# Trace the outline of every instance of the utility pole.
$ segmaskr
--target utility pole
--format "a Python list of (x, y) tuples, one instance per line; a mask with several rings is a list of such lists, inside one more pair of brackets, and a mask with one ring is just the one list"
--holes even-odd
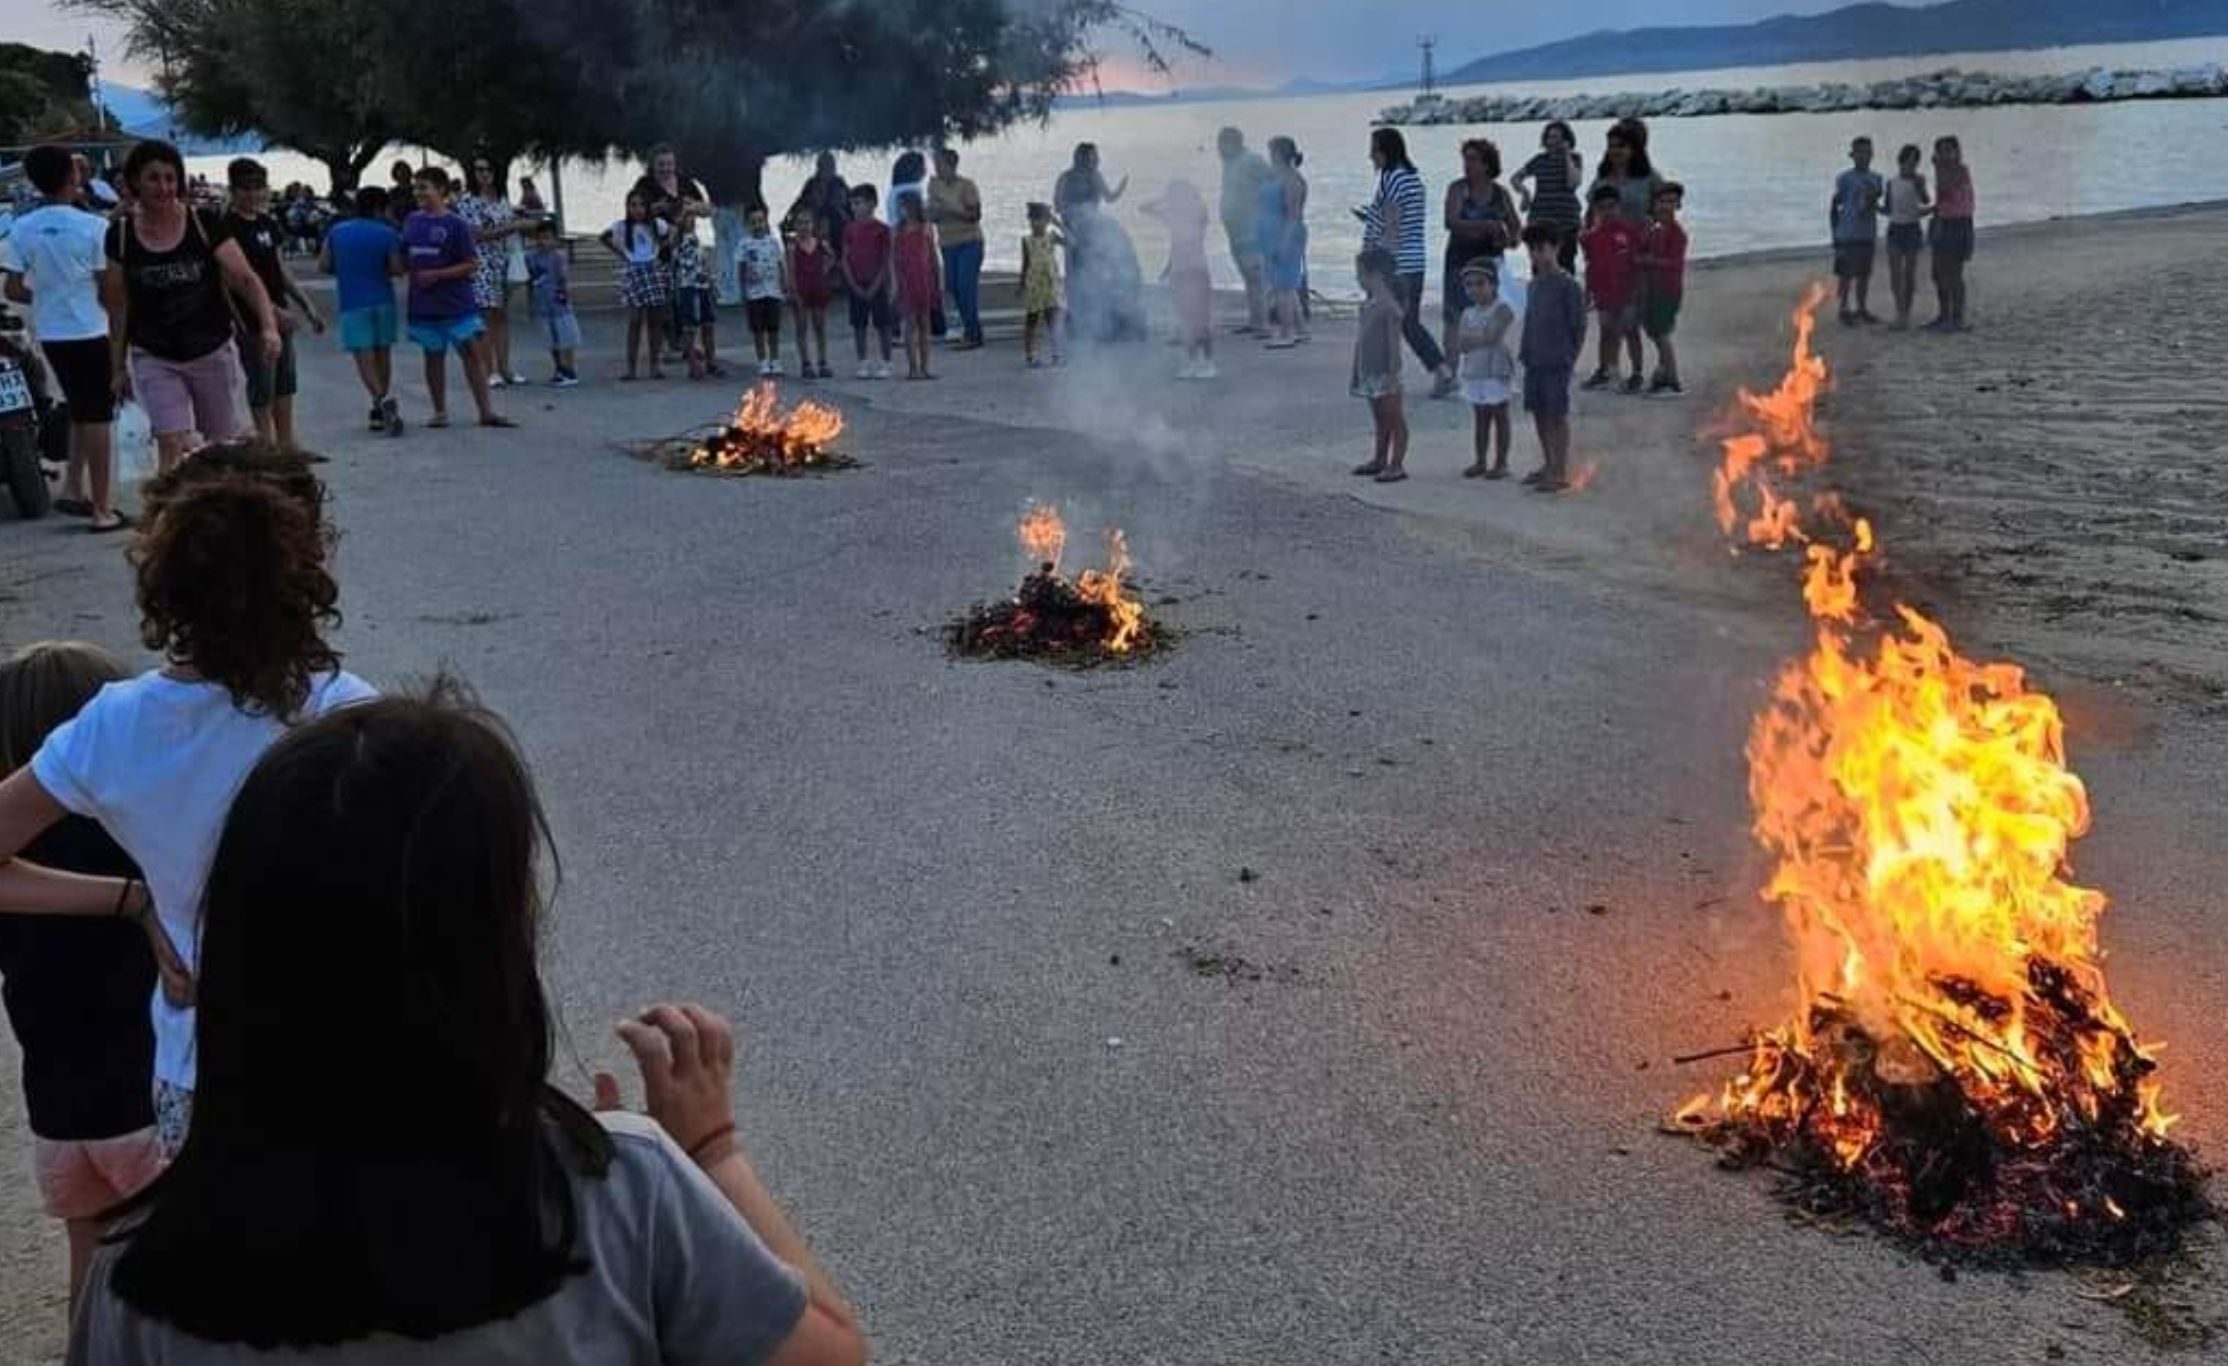
[(1436, 38), (1432, 35), (1425, 35), (1417, 41), (1422, 54), (1421, 95), (1428, 97), (1436, 94), (1435, 59)]

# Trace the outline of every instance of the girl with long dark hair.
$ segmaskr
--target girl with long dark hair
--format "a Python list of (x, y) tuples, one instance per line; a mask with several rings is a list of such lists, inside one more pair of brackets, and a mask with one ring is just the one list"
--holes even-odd
[(92, 1268), (69, 1359), (84, 1366), (247, 1361), (280, 1349), (289, 1361), (511, 1363), (763, 1362), (801, 1366), (861, 1363), (865, 1352), (849, 1307), (760, 1183), (738, 1141), (726, 1094), (734, 1044), (727, 1022), (696, 1005), (659, 1005), (619, 1026), (643, 1073), (650, 1116), (619, 1113), (616, 1081), (597, 1077), (598, 1117), (549, 1084), (556, 1026), (537, 968), (547, 831), (529, 774), (500, 722), (439, 683), (429, 699), (393, 698), (348, 709), (295, 731), (264, 754), (233, 800), (209, 875), (201, 982), (202, 1096), (185, 1150), (128, 1211)]

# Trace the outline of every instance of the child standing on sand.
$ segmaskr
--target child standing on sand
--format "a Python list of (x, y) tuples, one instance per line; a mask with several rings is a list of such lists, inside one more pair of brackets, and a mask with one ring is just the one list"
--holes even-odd
[(1689, 239), (1677, 216), (1683, 205), (1683, 185), (1667, 180), (1657, 188), (1640, 260), (1642, 283), (1642, 328), (1657, 347), (1657, 365), (1647, 390), (1649, 397), (1678, 397), (1684, 393), (1672, 338), (1683, 301), (1683, 279)]
[(1524, 367), (1524, 402), (1532, 415), (1543, 452), (1543, 465), (1523, 480), (1538, 492), (1553, 493), (1568, 489), (1570, 388), (1577, 360), (1583, 351), (1586, 327), (1586, 291), (1559, 265), (1560, 234), (1551, 224), (1529, 224), (1521, 237), (1533, 266), (1519, 357)]
[(1026, 364), (1033, 369), (1041, 365), (1037, 342), (1040, 329), (1048, 333), (1052, 364), (1064, 364), (1061, 336), (1061, 280), (1058, 253), (1065, 244), (1063, 236), (1054, 225), (1051, 206), (1034, 201), (1027, 206), (1029, 233), (1022, 241), (1022, 277), (1025, 317), (1024, 343)]
[(1624, 214), (1622, 193), (1615, 184), (1597, 183), (1591, 196), (1592, 223), (1580, 236), (1586, 264), (1585, 290), (1590, 294), (1600, 319), (1601, 333), (1597, 369), (1582, 386), (1586, 390), (1604, 389), (1616, 382), (1620, 348), (1629, 355), (1631, 373), (1621, 386), (1621, 393), (1636, 394), (1642, 392), (1644, 359), (1638, 325), (1639, 259), (1644, 229)]
[[(794, 216), (787, 258), (787, 279), (797, 335), (801, 377), (827, 379), (833, 375), (827, 361), (827, 314), (833, 295), (833, 273), (837, 265), (832, 245), (819, 235), (819, 223), (814, 213), (799, 211)], [(815, 343), (818, 359), (814, 360)]]
[(1934, 154), (1937, 199), (1930, 234), (1933, 270), (1939, 305), (1939, 315), (1925, 327), (1932, 331), (1967, 331), (1965, 270), (1974, 252), (1976, 200), (1971, 170), (1962, 160), (1961, 144), (1955, 136), (1947, 136), (1936, 140)]
[(1462, 393), (1474, 412), (1474, 462), (1462, 472), (1466, 478), (1506, 479), (1512, 434), (1509, 410), (1516, 370), (1509, 335), (1517, 320), (1513, 309), (1498, 296), (1497, 258), (1479, 258), (1464, 265), (1458, 277), (1469, 303), (1460, 316), (1456, 335)]
[(1869, 311), (1868, 302), (1878, 230), (1878, 212), (1886, 190), (1880, 176), (1871, 169), (1875, 151), (1870, 137), (1855, 137), (1850, 148), (1851, 168), (1838, 175), (1829, 206), (1829, 225), (1832, 238), (1840, 320), (1844, 325), (1879, 322)]
[(1172, 181), (1161, 199), (1143, 206), (1143, 212), (1163, 220), (1170, 237), (1170, 258), (1165, 276), (1176, 316), (1179, 336), (1185, 347), (1185, 361), (1178, 373), (1182, 379), (1214, 379), (1218, 374), (1213, 360), (1211, 279), (1205, 245), (1209, 219), (1203, 196), (1187, 180)]
[(934, 318), (942, 296), (941, 256), (934, 227), (927, 220), (923, 193), (910, 189), (899, 195), (899, 224), (895, 232), (894, 267), (897, 300), (903, 328), (909, 380), (931, 380), (937, 377), (930, 370), (931, 343)]
[(1890, 330), (1907, 331), (1915, 301), (1917, 260), (1925, 246), (1924, 220), (1933, 213), (1926, 178), (1920, 169), (1922, 154), (1917, 144), (1907, 144), (1899, 149), (1897, 175), (1887, 185), (1888, 228), (1887, 243), (1891, 285), (1897, 315)]
[(1393, 253), (1382, 246), (1363, 251), (1355, 262), (1359, 282), (1366, 296), (1360, 315), (1354, 353), (1350, 392), (1368, 402), (1375, 430), (1372, 459), (1354, 468), (1352, 474), (1373, 477), (1377, 483), (1394, 483), (1408, 478), (1403, 467), (1409, 439), (1401, 377), (1403, 321), (1406, 315), (1400, 265)]

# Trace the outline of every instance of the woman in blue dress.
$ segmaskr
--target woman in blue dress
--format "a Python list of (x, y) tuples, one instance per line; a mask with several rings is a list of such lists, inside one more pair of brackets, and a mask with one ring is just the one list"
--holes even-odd
[(1308, 340), (1302, 296), (1305, 281), (1308, 238), (1305, 217), (1308, 186), (1299, 169), (1304, 159), (1291, 138), (1279, 136), (1268, 141), (1271, 176), (1261, 184), (1256, 238), (1264, 263), (1264, 280), (1276, 336), (1267, 345), (1269, 349), (1289, 349)]

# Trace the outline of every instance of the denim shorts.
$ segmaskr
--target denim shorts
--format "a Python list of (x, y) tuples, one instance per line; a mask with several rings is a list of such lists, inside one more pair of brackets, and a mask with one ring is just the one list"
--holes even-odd
[(1547, 366), (1532, 365), (1525, 368), (1523, 392), (1525, 409), (1538, 417), (1559, 417), (1568, 415), (1571, 408), (1571, 387), (1575, 368), (1570, 365)]
[(409, 325), (409, 334), (413, 342), (429, 354), (439, 355), (453, 349), (460, 351), (486, 331), (485, 325), (477, 312), (444, 319), (413, 319)]
[(339, 316), (339, 334), (343, 349), (349, 352), (361, 352), (394, 347), (399, 338), (398, 313), (392, 303), (345, 310)]

